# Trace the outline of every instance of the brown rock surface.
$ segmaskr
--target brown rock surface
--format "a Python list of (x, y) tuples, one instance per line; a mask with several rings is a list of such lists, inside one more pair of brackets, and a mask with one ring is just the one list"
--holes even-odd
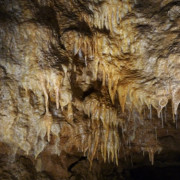
[[(149, 165), (147, 154), (151, 163), (160, 168), (165, 160), (167, 164), (180, 163), (177, 159), (180, 149), (179, 138), (180, 140), (179, 127), (180, 77), (180, 0), (174, 0), (91, 0), (87, 1), (81, 0), (1, 0), (0, 5), (0, 143), (0, 179), (114, 179), (130, 179), (131, 165), (138, 168), (142, 164)], [(154, 157), (157, 152), (162, 153)], [(143, 159), (142, 153), (146, 153)]]

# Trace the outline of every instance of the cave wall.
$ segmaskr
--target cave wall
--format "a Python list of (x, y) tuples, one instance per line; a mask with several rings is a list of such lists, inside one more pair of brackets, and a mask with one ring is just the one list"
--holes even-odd
[[(123, 160), (135, 154), (148, 153), (150, 162), (154, 165), (154, 154), (158, 152), (176, 152), (180, 151), (178, 140), (179, 136), (178, 127), (180, 95), (180, 73), (179, 69), (180, 63), (180, 0), (150, 0), (146, 1), (138, 0), (93, 0), (89, 1), (79, 0), (70, 1), (58, 0), (2, 0), (0, 4), (0, 130), (0, 140), (2, 148), (2, 156), (14, 157), (15, 166), (25, 158), (33, 167), (34, 177), (45, 176), (42, 172), (50, 173), (51, 178), (78, 178), (80, 173), (82, 177), (92, 179), (99, 176), (107, 167), (111, 169), (118, 167), (118, 173), (127, 165)], [(80, 169), (87, 169), (82, 171), (87, 175), (82, 175)], [(3, 148), (8, 148), (5, 154)], [(92, 169), (91, 173), (85, 170)], [(102, 178), (109, 176), (105, 174)]]

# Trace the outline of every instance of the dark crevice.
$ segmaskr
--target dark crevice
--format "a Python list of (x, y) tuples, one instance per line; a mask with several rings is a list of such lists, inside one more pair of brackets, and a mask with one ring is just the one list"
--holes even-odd
[(91, 94), (96, 91), (94, 88), (95, 87), (92, 87), (90, 88), (86, 91), (83, 93), (83, 99)]
[(68, 168), (68, 171), (72, 173), (73, 173), (72, 168), (73, 170), (73, 166), (74, 168), (78, 163), (87, 159), (87, 157), (80, 157), (80, 159), (79, 159), (75, 162), (71, 164)]

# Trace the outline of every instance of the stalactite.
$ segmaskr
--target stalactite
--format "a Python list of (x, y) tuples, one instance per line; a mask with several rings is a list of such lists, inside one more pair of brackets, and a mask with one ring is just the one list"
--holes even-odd
[(148, 148), (149, 158), (149, 159), (152, 165), (154, 165), (154, 152), (152, 148), (150, 148), (149, 150)]
[(160, 146), (156, 145), (157, 146), (147, 147), (142, 148), (143, 152), (145, 151), (148, 152), (149, 156), (149, 160), (153, 166), (154, 164), (154, 156), (157, 151), (159, 153), (162, 149)]
[(43, 118), (45, 129), (46, 127), (47, 137), (48, 142), (50, 142), (50, 136), (51, 128), (53, 121), (52, 115), (48, 112), (47, 111)]
[(172, 94), (172, 104), (173, 112), (176, 116), (177, 113), (177, 110), (180, 103), (180, 88), (179, 90), (178, 88), (174, 90)]
[[(42, 89), (44, 95), (45, 101), (45, 109), (48, 114), (49, 112), (49, 93), (51, 92), (55, 94), (56, 108), (59, 109), (60, 93), (60, 92), (62, 85), (63, 79), (63, 75), (59, 73), (54, 72), (49, 70), (43, 70), (42, 72), (38, 72), (38, 78), (40, 82), (39, 90), (40, 89)], [(65, 74), (66, 76), (66, 71)], [(62, 97), (62, 94), (61, 95)]]
[(40, 80), (43, 91), (45, 99), (45, 109), (48, 114), (49, 112), (49, 100), (47, 99), (49, 99), (46, 86), (45, 85), (45, 80), (42, 76)]
[(73, 119), (73, 115), (72, 104), (70, 103), (68, 103), (68, 111), (67, 109), (68, 119), (71, 123)]
[(126, 99), (128, 91), (128, 86), (127, 85), (123, 86), (124, 85), (119, 85), (118, 88), (118, 92), (119, 102), (121, 106), (122, 111), (124, 114)]

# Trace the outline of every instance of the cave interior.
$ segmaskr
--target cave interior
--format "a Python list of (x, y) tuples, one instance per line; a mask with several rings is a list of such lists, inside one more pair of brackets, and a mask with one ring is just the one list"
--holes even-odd
[(0, 179), (7, 180), (123, 180), (180, 179), (180, 68), (180, 0), (0, 0)]

